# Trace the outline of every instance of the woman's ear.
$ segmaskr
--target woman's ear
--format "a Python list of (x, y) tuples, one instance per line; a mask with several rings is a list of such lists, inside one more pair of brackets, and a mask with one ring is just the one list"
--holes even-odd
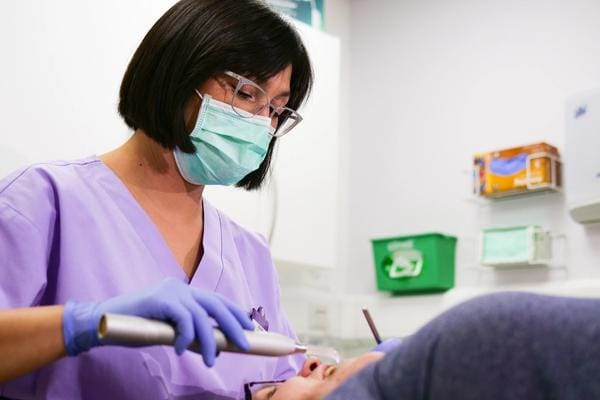
[(191, 97), (186, 101), (184, 112), (184, 122), (186, 130), (189, 135), (195, 126), (198, 115), (202, 101), (199, 95), (195, 91)]

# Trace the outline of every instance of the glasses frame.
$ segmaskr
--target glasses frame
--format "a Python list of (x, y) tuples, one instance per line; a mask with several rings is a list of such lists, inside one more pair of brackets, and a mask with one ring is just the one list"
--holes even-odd
[[(289, 132), (303, 120), (302, 116), (295, 110), (288, 107), (282, 106), (276, 107), (271, 103), (271, 99), (263, 88), (251, 80), (231, 71), (224, 71), (224, 74), (237, 80), (237, 82), (231, 101), (231, 106), (235, 113), (241, 117), (246, 118), (250, 118), (255, 116), (267, 107), (272, 111), (269, 116), (271, 120), (277, 115), (278, 119), (284, 111), (288, 111), (291, 115), (278, 122), (277, 126), (274, 132), (269, 134), (275, 137), (279, 137), (283, 136)], [(266, 104), (259, 109), (255, 113), (247, 112), (241, 113), (234, 105), (237, 94), (244, 84), (248, 84), (262, 92), (267, 100)], [(283, 131), (279, 130), (280, 125), (292, 116), (294, 122)]]
[(252, 400), (253, 392), (252, 394), (251, 387), (255, 385), (268, 384), (278, 384), (283, 383), (287, 380), (284, 379), (282, 380), (273, 380), (259, 381), (255, 381), (247, 383), (244, 384), (244, 400)]

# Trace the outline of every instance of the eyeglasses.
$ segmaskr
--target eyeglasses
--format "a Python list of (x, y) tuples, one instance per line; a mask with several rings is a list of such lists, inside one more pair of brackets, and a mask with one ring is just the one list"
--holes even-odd
[[(253, 400), (253, 394), (258, 392), (263, 389), (269, 386), (273, 386), (276, 387), (281, 384), (287, 380), (268, 380), (266, 381), (261, 381), (251, 382), (244, 384), (244, 400)], [(253, 386), (256, 386), (253, 391), (252, 388)]]
[(288, 107), (275, 105), (263, 89), (259, 85), (248, 79), (231, 71), (226, 71), (223, 73), (233, 80), (232, 87), (236, 87), (234, 88), (231, 100), (231, 105), (234, 111), (243, 118), (250, 118), (258, 114), (268, 107), (272, 125), (276, 129), (272, 135), (276, 137), (280, 137), (286, 134), (302, 121), (302, 117), (294, 110)]

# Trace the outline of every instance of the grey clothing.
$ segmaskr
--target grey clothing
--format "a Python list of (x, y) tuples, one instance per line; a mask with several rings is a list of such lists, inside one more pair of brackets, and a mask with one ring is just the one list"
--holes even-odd
[(452, 308), (433, 320), (378, 362), (369, 366), (347, 381), (325, 399), (428, 400), (531, 400), (546, 399), (575, 400), (600, 399), (600, 300), (558, 297), (510, 292), (479, 297)]

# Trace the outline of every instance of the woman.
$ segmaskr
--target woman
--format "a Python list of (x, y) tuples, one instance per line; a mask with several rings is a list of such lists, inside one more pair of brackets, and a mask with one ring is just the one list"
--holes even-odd
[[(313, 357), (307, 359), (297, 376), (286, 380), (258, 382), (251, 382), (245, 386), (245, 400), (317, 400), (322, 399), (344, 384), (348, 380), (369, 365), (383, 359), (384, 353), (379, 351), (371, 351), (358, 357), (346, 360), (338, 365), (328, 365)], [(368, 400), (360, 395), (354, 396), (351, 391), (347, 391), (345, 399)], [(356, 389), (356, 393), (361, 391)]]
[[(270, 331), (294, 335), (280, 306), (276, 274), (265, 240), (245, 230), (201, 198), (207, 184), (235, 185), (249, 190), (259, 188), (267, 174), (276, 138), (288, 132), (302, 118), (295, 112), (311, 89), (312, 73), (306, 50), (292, 27), (257, 0), (181, 0), (155, 23), (135, 52), (122, 81), (118, 111), (134, 132), (130, 140), (110, 153), (77, 161), (38, 164), (15, 173), (0, 182), (0, 252), (2, 256), (2, 278), (0, 282), (0, 308), (14, 309), (0, 316), (0, 352), (5, 358), (0, 369), (0, 394), (9, 398), (84, 399), (187, 398), (238, 398), (247, 381), (286, 378), (301, 368), (302, 357), (270, 358), (221, 354), (215, 363), (216, 349), (210, 334), (213, 318), (229, 338), (243, 349), (246, 345), (242, 331), (259, 324)], [(135, 349), (100, 347), (94, 331), (101, 314), (108, 312), (124, 313), (171, 321), (177, 326), (176, 352), (166, 346)], [(184, 350), (194, 338), (202, 344), (201, 356)]]

